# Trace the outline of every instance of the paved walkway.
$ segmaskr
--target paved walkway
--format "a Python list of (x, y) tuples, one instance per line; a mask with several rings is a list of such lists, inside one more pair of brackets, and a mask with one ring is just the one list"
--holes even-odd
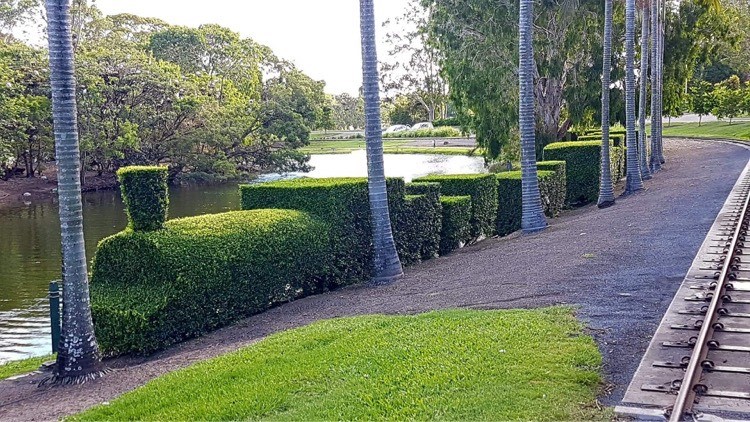
[(728, 193), (750, 158), (750, 151), (734, 145), (682, 140), (665, 142), (666, 167), (653, 180), (646, 182), (647, 189), (642, 193), (619, 199), (616, 206), (601, 211), (592, 206), (573, 211), (554, 221), (549, 229), (537, 235), (488, 240), (448, 256), (410, 268), (402, 280), (388, 287), (353, 287), (292, 302), (146, 359), (127, 359), (110, 362), (116, 369), (105, 378), (85, 385), (48, 390), (37, 389), (30, 379), (0, 382), (0, 420), (55, 419), (112, 398), (164, 373), (254, 342), (270, 333), (306, 324), (319, 319), (370, 313), (414, 313), (433, 309), (453, 307), (491, 308), (534, 307), (561, 304), (580, 304), (580, 314), (599, 344), (605, 360), (605, 372), (612, 393), (602, 399), (611, 406), (619, 401), (654, 331)]

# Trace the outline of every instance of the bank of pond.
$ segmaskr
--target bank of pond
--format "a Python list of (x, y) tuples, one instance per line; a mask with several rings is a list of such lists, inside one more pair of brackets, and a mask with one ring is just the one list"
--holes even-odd
[[(97, 336), (105, 356), (152, 353), (170, 345), (207, 332), (283, 302), (370, 279), (373, 252), (367, 179), (363, 178), (299, 179), (239, 186), (242, 210), (167, 221), (168, 208), (166, 170), (156, 167), (123, 168), (119, 173), (129, 221), (129, 228), (102, 241), (93, 260), (91, 284), (92, 310)], [(399, 178), (387, 179), (388, 201), (397, 251), (404, 265), (409, 265), (445, 254), (463, 246), (493, 236), (505, 236), (521, 228), (521, 171), (493, 174), (439, 175), (416, 178), (410, 184)], [(601, 141), (553, 143), (545, 148), (545, 161), (537, 163), (542, 206), (548, 217), (556, 217), (565, 206), (595, 201), (598, 195)], [(612, 146), (612, 178), (619, 181), (625, 172), (623, 148)]]

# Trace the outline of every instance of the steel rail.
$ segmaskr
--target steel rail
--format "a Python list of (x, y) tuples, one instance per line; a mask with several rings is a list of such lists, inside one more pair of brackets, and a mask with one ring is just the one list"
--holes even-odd
[(727, 249), (727, 253), (711, 300), (694, 347), (674, 405), (670, 417), (670, 422), (679, 422), (687, 411), (691, 411), (696, 394), (695, 387), (700, 380), (703, 370), (702, 363), (709, 351), (708, 341), (712, 339), (714, 331), (714, 325), (719, 316), (717, 312), (721, 303), (732, 262), (736, 254), (738, 241), (743, 231), (743, 224), (746, 218), (750, 200), (750, 194), (745, 193), (746, 197), (735, 228), (731, 242)]

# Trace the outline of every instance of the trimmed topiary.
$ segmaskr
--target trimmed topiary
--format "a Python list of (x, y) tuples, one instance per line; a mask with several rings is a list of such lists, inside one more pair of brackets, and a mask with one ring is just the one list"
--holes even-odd
[(440, 235), (440, 242), (439, 255), (445, 255), (459, 248), (471, 240), (471, 196), (441, 196), (440, 200), (442, 207), (442, 229)]
[[(521, 229), (522, 205), (522, 171), (514, 171), (496, 174), (499, 203), (496, 228), (498, 236), (505, 236)], [(546, 215), (550, 217), (558, 216), (564, 205), (565, 195), (565, 187), (564, 176), (554, 171), (538, 170), (538, 176), (541, 200)], [(559, 170), (559, 164), (548, 164), (556, 166)]]
[(536, 163), (538, 171), (552, 171), (555, 179), (543, 185), (552, 187), (549, 192), (541, 192), (546, 215), (549, 217), (554, 218), (558, 216), (564, 207), (567, 193), (567, 174), (565, 161), (541, 161)]
[[(610, 134), (610, 140), (612, 144), (616, 147), (620, 147), (624, 146), (625, 140), (625, 134)], [(602, 133), (591, 135), (587, 135), (578, 137), (577, 141), (595, 141), (602, 142)]]
[(121, 186), (122, 195), (125, 206), (130, 228), (137, 231), (150, 231), (162, 229), (167, 218), (168, 206), (168, 194), (167, 181), (168, 171), (167, 167), (145, 166), (122, 167), (116, 172)]
[[(332, 254), (332, 266), (327, 277), (330, 288), (367, 281), (371, 278), (373, 252), (367, 179), (362, 178), (330, 178), (326, 179), (299, 179), (240, 186), (242, 210), (275, 208), (298, 210), (308, 212), (319, 217), (329, 225), (331, 236), (335, 239)], [(403, 180), (390, 178), (387, 181), (387, 191), (392, 222), (396, 221), (397, 217), (404, 207), (405, 188)]]
[(495, 232), (495, 224), (497, 216), (497, 189), (495, 175), (491, 174), (471, 174), (469, 175), (434, 175), (415, 179), (415, 182), (435, 182), (441, 185), (440, 195), (451, 196), (471, 196), (472, 202), (471, 237), (475, 239), (492, 236)]
[(331, 245), (327, 225), (306, 213), (289, 210), (261, 210), (223, 213), (168, 221), (162, 230), (146, 232), (127, 229), (100, 242), (92, 267), (91, 297), (93, 318), (100, 347), (107, 356), (129, 353), (150, 353), (180, 341), (200, 335), (249, 315), (263, 311), (272, 306), (322, 289), (319, 277), (328, 266)]
[(436, 183), (411, 183), (406, 185), (406, 194), (404, 207), (396, 216), (394, 224), (395, 230), (394, 234), (398, 251), (403, 264), (407, 265), (436, 257), (439, 253), (440, 238), (442, 226), (442, 206), (440, 202), (440, 185)]
[[(567, 196), (566, 202), (570, 205), (578, 203), (586, 203), (596, 201), (598, 197), (600, 168), (601, 146), (601, 141), (580, 141), (576, 142), (562, 142), (549, 144), (544, 149), (544, 160), (561, 160), (566, 162)], [(612, 146), (610, 157), (613, 182), (617, 182), (620, 179), (623, 153), (621, 148)]]

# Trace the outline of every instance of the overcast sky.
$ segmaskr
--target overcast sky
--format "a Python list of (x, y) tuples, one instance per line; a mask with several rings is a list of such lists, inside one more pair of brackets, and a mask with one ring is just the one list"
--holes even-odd
[[(95, 4), (106, 14), (130, 13), (142, 16), (155, 17), (176, 25), (196, 26), (206, 23), (216, 23), (240, 33), (272, 48), (277, 55), (291, 61), (314, 79), (327, 81), (326, 91), (333, 94), (344, 92), (356, 94), (361, 84), (361, 56), (359, 32), (359, 2), (355, 0), (215, 0), (208, 1), (174, 0), (97, 0)], [(375, 0), (376, 30), (380, 42), (379, 55), (385, 54), (382, 47), (383, 29), (380, 24), (384, 20), (401, 15), (408, 0)]]

